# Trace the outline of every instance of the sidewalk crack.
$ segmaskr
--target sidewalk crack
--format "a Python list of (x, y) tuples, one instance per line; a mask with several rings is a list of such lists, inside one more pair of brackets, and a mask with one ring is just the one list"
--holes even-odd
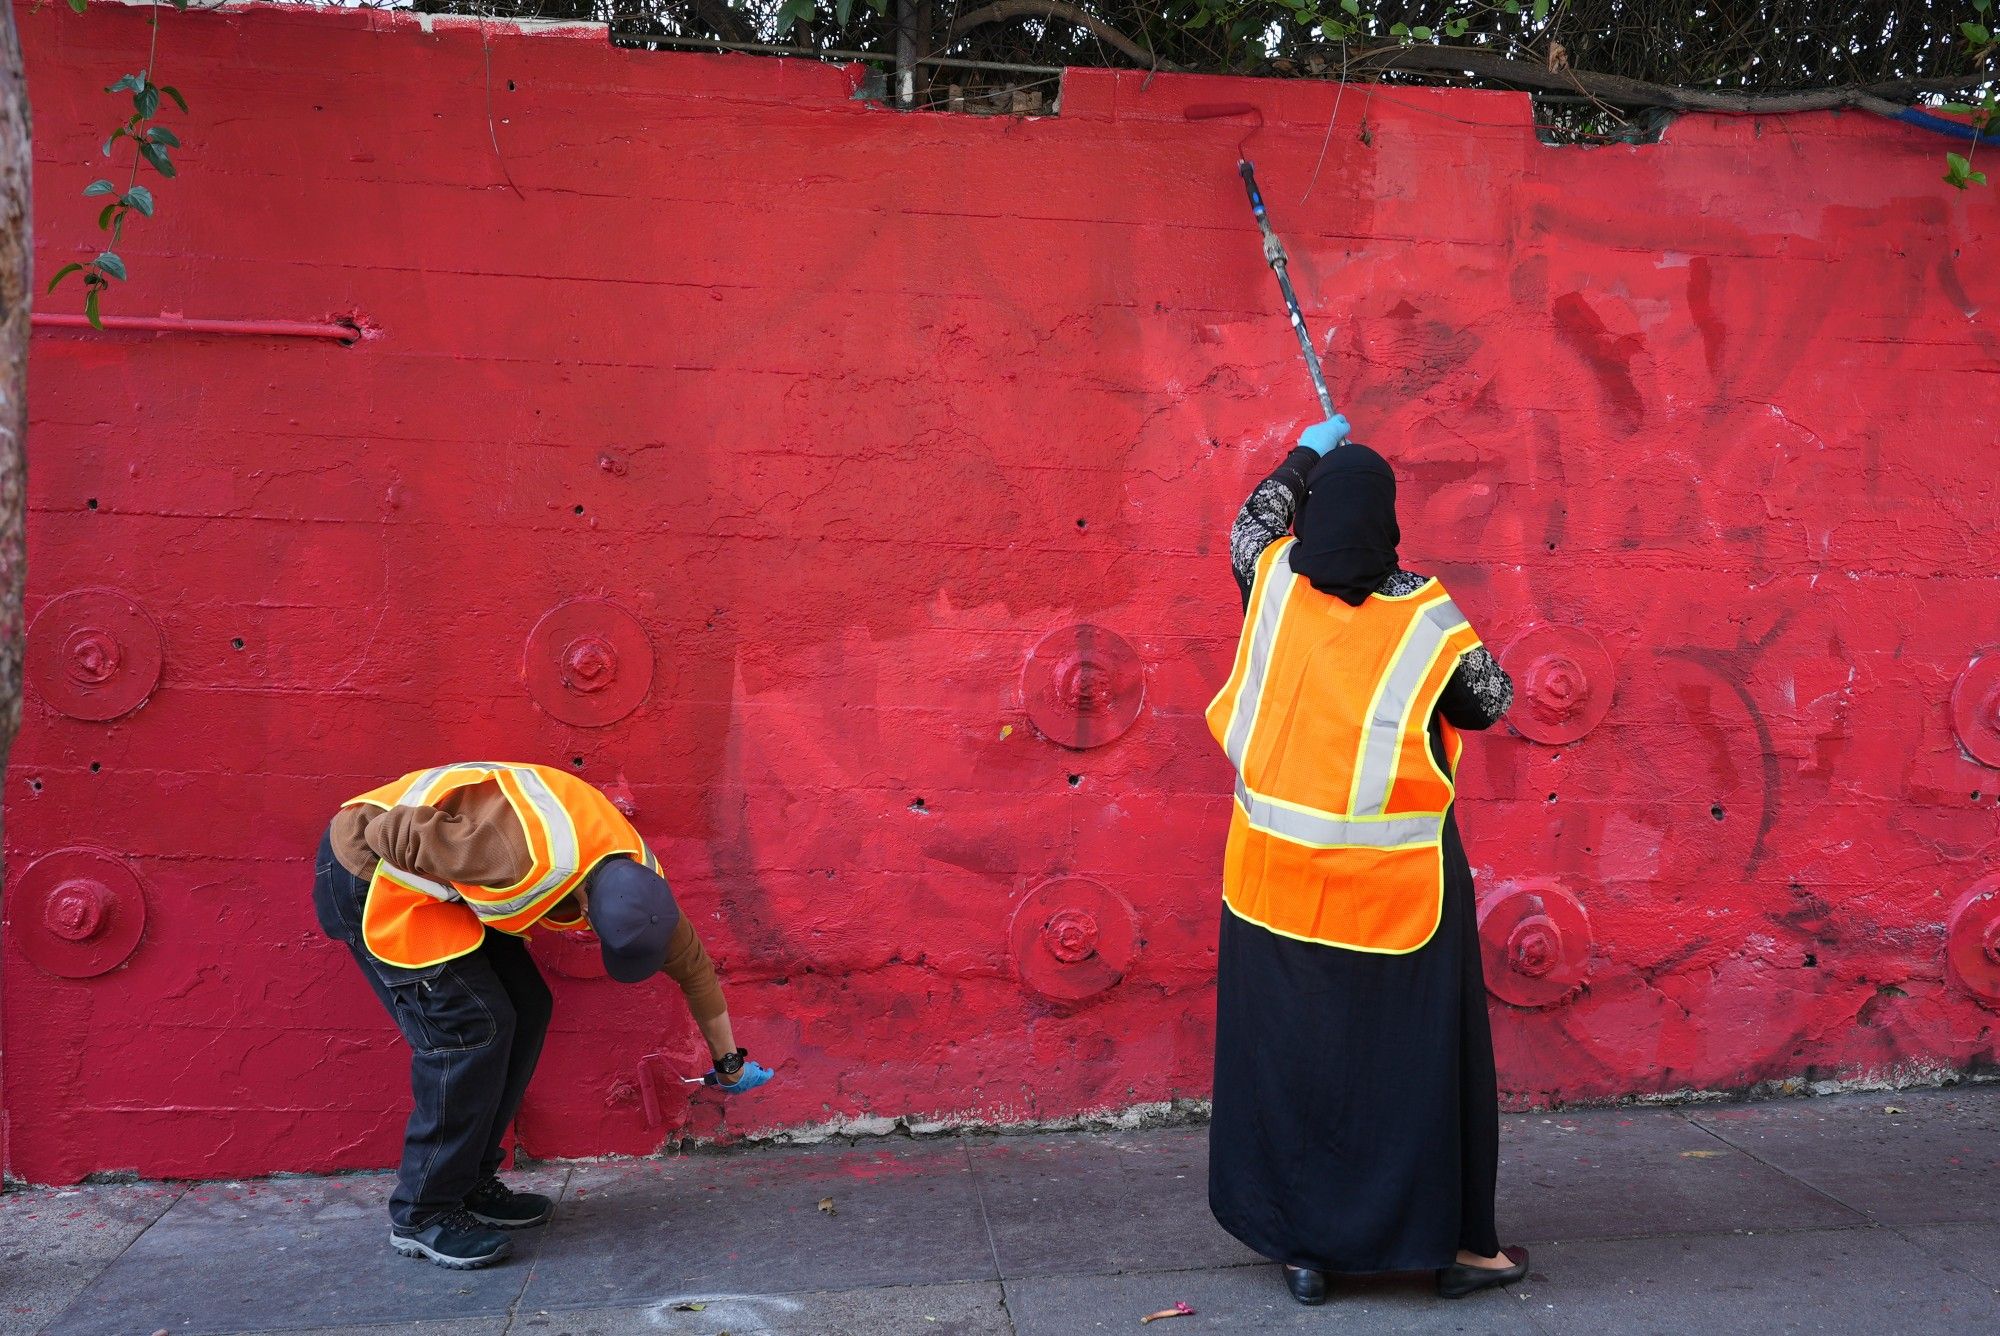
[(563, 1207), (569, 1203), (569, 1190), (577, 1171), (574, 1164), (565, 1167), (563, 1178), (557, 1192), (555, 1213), (537, 1233), (536, 1245), (524, 1271), (522, 1283), (507, 1310), (502, 1336), (512, 1332), (520, 1318), (520, 1310), (526, 1299), (538, 1270), (543, 1254), (552, 1244), (561, 1227), (565, 1214)]
[(975, 1194), (993, 1265), (993, 1274), (1001, 1294), (1001, 1305), (1007, 1333), (1016, 1332), (1007, 1285), (1007, 1278), (1002, 1269), (985, 1199), (981, 1175), (971, 1159), (969, 1146), (962, 1134), (957, 1140), (975, 1190)]

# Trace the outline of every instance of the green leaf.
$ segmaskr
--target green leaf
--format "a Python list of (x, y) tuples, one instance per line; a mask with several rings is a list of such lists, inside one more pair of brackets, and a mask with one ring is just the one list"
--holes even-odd
[(144, 186), (135, 184), (118, 202), (139, 211), (143, 216), (152, 217), (155, 210), (155, 200), (150, 190)]
[(127, 136), (129, 132), (121, 127), (110, 135), (106, 140), (102, 148), (102, 155), (106, 157), (111, 156), (113, 148), (117, 141)]
[(1431, 41), (1433, 34), (1432, 29), (1427, 26), (1418, 26), (1410, 30), (1412, 36), (1419, 41)]
[(80, 15), (84, 13), (86, 9), (86, 0), (68, 0), (68, 3), (73, 12)]
[(126, 266), (120, 257), (113, 252), (105, 251), (98, 255), (94, 263), (96, 268), (105, 274), (122, 281), (127, 278)]
[(1967, 180), (1974, 184), (1984, 185), (1987, 184), (1987, 174), (1983, 172), (1972, 172), (1968, 174)]
[(79, 262), (74, 262), (66, 265), (57, 271), (48, 284), (47, 291), (53, 293), (62, 280), (71, 274), (82, 271), (85, 266)]
[(1990, 0), (1973, 0), (1972, 7), (1974, 12), (1982, 14), (1988, 12), (1990, 5)]
[(139, 119), (149, 119), (157, 113), (160, 101), (160, 92), (156, 87), (148, 86), (134, 93), (134, 104)]
[(1349, 16), (1358, 17), (1361, 12), (1359, 0), (1341, 0), (1341, 7)]
[(1533, 13), (1533, 18), (1538, 23), (1546, 19), (1550, 6), (1550, 0), (1534, 0)]
[[(176, 103), (183, 114), (188, 113), (188, 103), (178, 89), (172, 86), (161, 86), (160, 91)], [(882, 0), (882, 4), (886, 7), (887, 0)]]
[(171, 130), (161, 126), (153, 126), (147, 132), (147, 138), (154, 143), (169, 147), (179, 147), (181, 143), (176, 135)]
[(101, 318), (99, 301), (101, 288), (96, 286), (90, 286), (87, 291), (85, 306), (85, 313), (88, 321), (92, 327), (101, 331), (103, 327)]
[(1320, 28), (1323, 34), (1329, 41), (1340, 42), (1347, 40), (1350, 31), (1348, 25), (1341, 21), (1331, 18), (1322, 18), (1320, 22)]
[(105, 88), (105, 92), (114, 94), (127, 91), (137, 91), (145, 86), (145, 78), (143, 74), (129, 74), (122, 77), (113, 84)]
[(844, 28), (849, 23), (853, 7), (853, 0), (836, 0), (835, 11), (838, 24)]
[(151, 143), (140, 143), (139, 150), (141, 155), (161, 176), (171, 179), (178, 173), (165, 150)]
[(1455, 39), (1464, 35), (1468, 28), (1469, 24), (1468, 20), (1462, 18), (1449, 21), (1445, 29), (1447, 36)]
[(1518, 16), (1521, 11), (1519, 0), (1506, 0), (1502, 7), (1508, 14)]
[(100, 230), (108, 230), (111, 226), (113, 217), (122, 206), (117, 202), (106, 205), (100, 213), (98, 223)]
[(104, 179), (99, 179), (91, 182), (82, 192), (84, 196), (91, 197), (116, 194), (116, 187), (111, 181)]
[(800, 20), (810, 18), (814, 11), (814, 0), (785, 0), (777, 15), (778, 33), (780, 37), (787, 37)]
[(1965, 157), (1949, 151), (1946, 155), (1949, 168), (1956, 175), (1963, 176), (1969, 172), (1969, 160)]
[(1977, 22), (1968, 21), (1960, 25), (1961, 32), (1973, 43), (1979, 45), (1984, 45), (1992, 42), (1992, 35), (1988, 28)]
[(1390, 30), (1391, 35), (1400, 38), (1407, 37), (1410, 31), (1408, 25), (1400, 22), (1393, 24)]
[(1184, 29), (1190, 31), (1198, 30), (1207, 26), (1211, 18), (1210, 12), (1206, 9), (1197, 11), (1193, 17), (1184, 25)]

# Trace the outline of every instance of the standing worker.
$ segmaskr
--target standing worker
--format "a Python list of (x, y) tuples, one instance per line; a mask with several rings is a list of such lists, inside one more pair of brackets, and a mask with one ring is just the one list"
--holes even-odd
[(1498, 1126), (1496, 1082), (1470, 871), (1451, 808), (1463, 731), (1489, 728), (1512, 704), (1512, 683), (1436, 580), (1399, 569), (1394, 473), (1379, 453), (1346, 440), (1344, 416), (1309, 427), (1284, 463), (1252, 492), (1231, 530), (1231, 559), (1247, 614), (1232, 673), (1206, 717), (1238, 774), (1224, 869), (1209, 1196), (1216, 1220), (1251, 1249), (1284, 1264), (1289, 1291), (1303, 1305), (1324, 1303), (1328, 1274), (1437, 1270), (1440, 1294), (1455, 1298), (1526, 1275), (1526, 1250), (1499, 1248), (1494, 1216)]
[(463, 1270), (492, 1265), (512, 1250), (506, 1230), (540, 1226), (554, 1210), (547, 1196), (511, 1191), (498, 1178), (503, 1142), (537, 1063), (552, 1012), (552, 998), (521, 937), (532, 926), (596, 930), (608, 976), (632, 985), (664, 972), (678, 984), (715, 1060), (706, 1081), (734, 1094), (764, 1084), (773, 1074), (738, 1049), (712, 964), (641, 837), (604, 794), (565, 771), (534, 765), (463, 763), (417, 772), (348, 801), (335, 816), (319, 850), (313, 901), (322, 930), (346, 946), (412, 1049), (413, 1102), (396, 1188), (390, 1200), (391, 1245), (400, 1254)]

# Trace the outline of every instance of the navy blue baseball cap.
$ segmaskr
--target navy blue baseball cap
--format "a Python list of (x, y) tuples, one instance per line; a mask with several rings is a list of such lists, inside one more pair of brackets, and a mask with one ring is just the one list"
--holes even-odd
[(588, 919), (599, 940), (608, 976), (621, 983), (639, 983), (660, 971), (681, 914), (664, 877), (629, 857), (619, 856), (605, 860), (589, 877), (586, 889)]

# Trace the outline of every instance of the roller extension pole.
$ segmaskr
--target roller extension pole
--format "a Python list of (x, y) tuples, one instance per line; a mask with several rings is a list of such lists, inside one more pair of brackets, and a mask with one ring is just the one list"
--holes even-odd
[[(1254, 216), (1262, 234), (1264, 255), (1276, 278), (1319, 403), (1326, 418), (1332, 419), (1336, 414), (1321, 365), (1288, 274), (1288, 257), (1281, 241), (1272, 227), (1255, 177), (1253, 165), (1243, 150), (1249, 137), (1247, 133), (1238, 146), (1238, 170), (1243, 180)], [(1185, 119), (1196, 121), (1242, 116), (1255, 116), (1258, 129), (1262, 124), (1262, 113), (1250, 103), (1192, 105), (1184, 110)]]
[(1280, 239), (1269, 222), (1265, 205), (1257, 184), (1252, 163), (1245, 157), (1237, 164), (1254, 214), (1262, 233), (1264, 255), (1276, 278), (1318, 400), (1327, 418), (1335, 417), (1335, 410), (1324, 376), (1323, 370), (1288, 274), (1288, 257)]

